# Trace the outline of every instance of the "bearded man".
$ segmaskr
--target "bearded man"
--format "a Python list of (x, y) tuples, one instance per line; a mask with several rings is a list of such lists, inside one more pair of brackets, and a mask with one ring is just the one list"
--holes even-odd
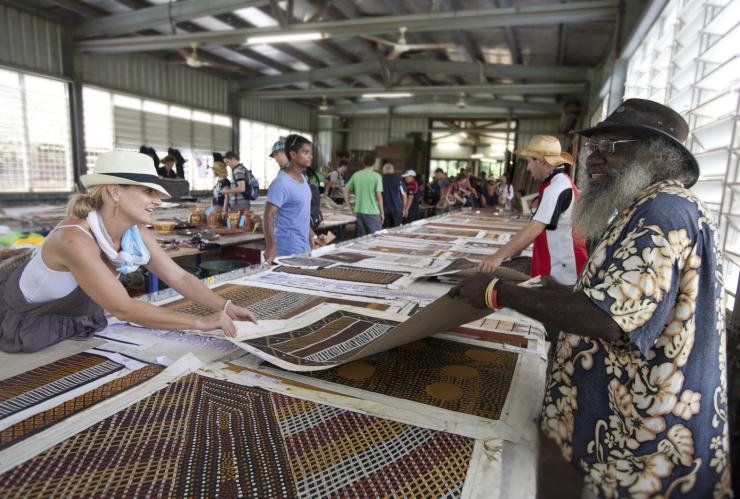
[(547, 280), (541, 289), (519, 287), (478, 273), (449, 292), (480, 308), (510, 307), (561, 331), (556, 343), (542, 411), (542, 430), (560, 446), (562, 453), (583, 475), (587, 494), (602, 497), (726, 497), (730, 495), (729, 441), (727, 419), (726, 352), (722, 271), (716, 228), (709, 210), (687, 190), (699, 177), (698, 163), (682, 143), (688, 135), (688, 125), (676, 111), (651, 101), (629, 98), (599, 125), (574, 132), (586, 137), (583, 190), (575, 205), (574, 223), (579, 232), (596, 243), (574, 289)]

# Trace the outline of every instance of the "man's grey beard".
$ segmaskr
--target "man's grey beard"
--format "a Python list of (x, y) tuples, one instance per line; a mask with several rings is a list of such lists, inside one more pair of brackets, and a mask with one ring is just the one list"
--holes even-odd
[(574, 206), (573, 222), (577, 233), (589, 240), (598, 240), (603, 234), (613, 216), (630, 206), (638, 194), (647, 187), (661, 180), (674, 179), (685, 182), (687, 174), (684, 169), (684, 159), (678, 149), (662, 139), (653, 139), (641, 144), (634, 153), (634, 160), (624, 168), (617, 170), (608, 169), (603, 173), (609, 178), (605, 181), (592, 182), (588, 174), (583, 154), (579, 165), (578, 182), (581, 192)]

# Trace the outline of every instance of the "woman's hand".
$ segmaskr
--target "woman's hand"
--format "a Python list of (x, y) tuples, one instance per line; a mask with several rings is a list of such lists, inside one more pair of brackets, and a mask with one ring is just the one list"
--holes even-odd
[(225, 335), (232, 338), (236, 336), (236, 327), (232, 320), (226, 312), (220, 311), (222, 312), (217, 312), (204, 317), (198, 328), (202, 331), (211, 331), (220, 329), (223, 330)]
[(227, 308), (227, 313), (232, 320), (237, 321), (248, 321), (252, 322), (256, 324), (257, 320), (254, 314), (246, 308), (235, 305), (231, 302)]

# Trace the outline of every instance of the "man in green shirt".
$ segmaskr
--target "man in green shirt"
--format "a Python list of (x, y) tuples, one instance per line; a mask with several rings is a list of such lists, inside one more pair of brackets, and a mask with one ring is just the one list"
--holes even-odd
[(351, 206), (349, 199), (350, 192), (355, 193), (355, 202), (354, 211), (356, 215), (357, 236), (368, 235), (381, 230), (384, 219), (383, 197), (382, 199), (383, 185), (381, 175), (374, 171), (375, 163), (375, 155), (368, 154), (363, 159), (364, 169), (355, 173), (351, 178), (343, 190), (343, 194), (346, 206)]

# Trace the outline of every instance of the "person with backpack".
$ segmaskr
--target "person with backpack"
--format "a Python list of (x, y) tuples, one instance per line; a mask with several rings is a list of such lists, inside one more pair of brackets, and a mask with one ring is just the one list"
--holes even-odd
[(248, 210), (251, 205), (251, 201), (256, 200), (259, 196), (259, 183), (250, 170), (247, 169), (239, 160), (239, 156), (232, 151), (228, 151), (224, 156), (224, 163), (232, 169), (232, 186), (221, 190), (221, 194), (229, 194), (229, 203), (230, 209), (234, 211), (241, 210)]
[(318, 240), (310, 226), (311, 203), (312, 195), (309, 181), (304, 173), (313, 159), (311, 142), (303, 136), (292, 134), (285, 138), (285, 151), (289, 159), (289, 165), (281, 170), (269, 186), (263, 219), (266, 247), (264, 255), (266, 261), (270, 261), (277, 256), (283, 256), (304, 253), (319, 245)]
[(323, 220), (323, 216), (321, 212), (321, 204), (320, 197), (321, 195), (319, 187), (321, 183), (320, 175), (313, 167), (308, 167), (306, 170), (306, 176), (309, 182), (309, 186), (311, 190), (310, 224), (312, 230), (316, 232)]

